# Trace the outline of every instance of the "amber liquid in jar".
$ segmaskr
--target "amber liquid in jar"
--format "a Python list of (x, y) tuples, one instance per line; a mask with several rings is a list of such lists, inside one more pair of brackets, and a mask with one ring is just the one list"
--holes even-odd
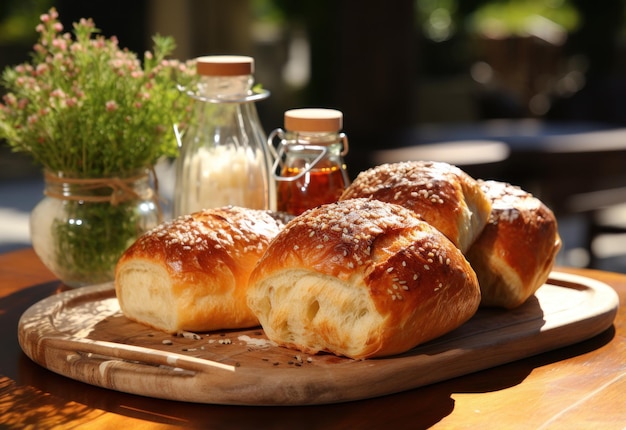
[[(344, 174), (341, 167), (335, 164), (332, 164), (326, 167), (322, 166), (317, 166), (297, 180), (291, 181), (280, 181), (277, 185), (277, 191), (278, 198), (277, 207), (278, 211), (286, 212), (292, 215), (299, 215), (305, 211), (323, 204), (336, 202), (341, 195), (347, 185), (344, 179)], [(282, 177), (292, 177), (298, 175), (306, 167), (285, 167), (282, 171)]]

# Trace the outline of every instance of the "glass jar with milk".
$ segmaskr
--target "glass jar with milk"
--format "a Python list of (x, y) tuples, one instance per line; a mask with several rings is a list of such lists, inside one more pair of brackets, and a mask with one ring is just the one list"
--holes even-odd
[(201, 78), (197, 88), (187, 90), (187, 94), (195, 99), (195, 111), (190, 123), (183, 127), (177, 134), (180, 150), (176, 168), (176, 183), (173, 216), (188, 214), (202, 209), (230, 205), (259, 209), (274, 209), (275, 186), (270, 173), (272, 161), (266, 143), (266, 136), (258, 117), (255, 102), (269, 97), (267, 90), (252, 91), (254, 63), (253, 58), (244, 56), (207, 56), (197, 58), (197, 72)]

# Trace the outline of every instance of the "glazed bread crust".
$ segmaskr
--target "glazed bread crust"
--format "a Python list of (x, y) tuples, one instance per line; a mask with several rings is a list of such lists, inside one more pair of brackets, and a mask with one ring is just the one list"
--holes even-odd
[(422, 220), (413, 212), (401, 206), (372, 199), (348, 199), (312, 209), (290, 221), (272, 242), (250, 276), (248, 304), (258, 318), (268, 338), (281, 345), (310, 353), (322, 351), (358, 359), (385, 356), (402, 353), (424, 342), (447, 333), (467, 321), (477, 310), (480, 300), (480, 291), (474, 271), (457, 247), (440, 232)]
[(467, 257), (477, 274), (482, 292), (482, 306), (496, 306), (511, 309), (521, 305), (545, 283), (553, 266), (557, 254), (561, 246), (561, 241), (558, 231), (557, 221), (552, 211), (536, 197), (516, 186), (496, 181), (479, 181), (481, 187), (492, 202), (492, 211), (487, 225), (469, 251)]
[(247, 306), (245, 293), (250, 272), (269, 244), (285, 225), (268, 211), (248, 209), (237, 207), (224, 207), (201, 211), (175, 219), (159, 226), (139, 238), (121, 257), (116, 267), (115, 285), (117, 297), (124, 315), (130, 319), (169, 333), (184, 331), (208, 331), (222, 329), (243, 328), (258, 325), (258, 320)]
[(439, 230), (453, 242), (462, 252), (466, 252), (485, 226), (491, 209), (491, 204), (480, 188), (477, 181), (457, 167), (444, 162), (418, 161), (408, 161), (377, 166), (360, 173), (342, 195), (341, 200), (353, 198), (371, 198), (403, 206), (416, 212), (424, 220)]

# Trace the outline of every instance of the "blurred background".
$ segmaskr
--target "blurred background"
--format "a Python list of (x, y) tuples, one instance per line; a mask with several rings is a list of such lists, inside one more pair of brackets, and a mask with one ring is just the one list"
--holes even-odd
[[(151, 38), (155, 33), (174, 36), (178, 45), (174, 56), (182, 60), (210, 54), (238, 54), (254, 56), (256, 64), (255, 80), (271, 91), (271, 97), (256, 106), (266, 131), (282, 126), (284, 110), (297, 107), (330, 107), (344, 112), (344, 129), (350, 140), (350, 152), (346, 158), (351, 177), (372, 165), (408, 159), (435, 159), (456, 164), (476, 178), (510, 181), (535, 194), (556, 212), (564, 244), (558, 264), (626, 272), (626, 0), (607, 0), (597, 3), (586, 0), (398, 0), (383, 3), (370, 0), (125, 0), (2, 0), (0, 7), (0, 68), (27, 61), (37, 35), (34, 29), (42, 13), (55, 6), (66, 29), (82, 17), (91, 17), (106, 36), (117, 35), (121, 45), (140, 54), (152, 47)], [(28, 246), (28, 214), (42, 197), (43, 182), (39, 168), (0, 142), (0, 252)], [(173, 186), (166, 171), (160, 185), (165, 194)]]

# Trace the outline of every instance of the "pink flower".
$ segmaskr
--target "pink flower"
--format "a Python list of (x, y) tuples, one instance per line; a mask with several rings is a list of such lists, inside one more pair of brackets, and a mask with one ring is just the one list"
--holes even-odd
[(10, 93), (9, 93), (5, 95), (4, 94), (3, 99), (7, 105), (8, 106), (15, 106), (17, 102), (17, 100), (14, 94)]
[(66, 51), (67, 49), (67, 42), (63, 39), (61, 39), (57, 38), (52, 41), (52, 46), (58, 48), (63, 51)]
[(45, 23), (49, 22), (50, 18), (50, 15), (46, 14), (43, 14), (40, 16), (40, 20)]
[(65, 97), (65, 93), (60, 89), (54, 89), (50, 94), (51, 98), (52, 97), (62, 98)]
[(108, 100), (105, 105), (108, 112), (111, 112), (117, 110), (118, 106), (116, 102), (113, 100)]
[(40, 63), (42, 64), (38, 64), (35, 70), (35, 74), (38, 76), (43, 74), (48, 71), (48, 67), (46, 64)]
[(54, 24), (54, 27), (53, 27), (56, 32), (61, 32), (63, 29), (63, 25), (60, 23), (58, 22)]

